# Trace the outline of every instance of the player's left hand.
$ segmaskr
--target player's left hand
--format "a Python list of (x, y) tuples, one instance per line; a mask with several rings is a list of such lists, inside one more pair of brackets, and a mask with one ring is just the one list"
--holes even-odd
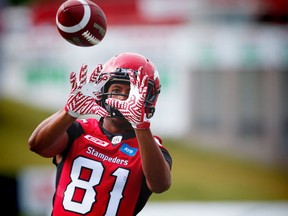
[(106, 99), (106, 103), (111, 106), (114, 107), (119, 110), (122, 114), (131, 124), (133, 128), (138, 129), (145, 129), (150, 127), (150, 122), (146, 116), (144, 104), (146, 97), (148, 88), (147, 85), (148, 81), (148, 77), (147, 75), (143, 76), (142, 69), (143, 71), (143, 67), (140, 67), (137, 73), (137, 79), (136, 76), (133, 70), (129, 71), (130, 83), (130, 90), (129, 95), (127, 99), (122, 101), (114, 98), (110, 98)]

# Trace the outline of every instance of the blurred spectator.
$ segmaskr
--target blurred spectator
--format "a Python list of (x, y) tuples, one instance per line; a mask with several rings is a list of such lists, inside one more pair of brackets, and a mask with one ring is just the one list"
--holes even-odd
[(257, 21), (265, 23), (278, 24), (287, 24), (288, 22), (288, 1), (286, 0), (266, 0), (261, 4), (263, 4), (263, 8), (257, 19)]

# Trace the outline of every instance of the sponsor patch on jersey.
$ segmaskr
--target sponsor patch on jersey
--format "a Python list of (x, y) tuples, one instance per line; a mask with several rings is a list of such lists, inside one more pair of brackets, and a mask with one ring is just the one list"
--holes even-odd
[(85, 135), (84, 137), (88, 140), (94, 143), (104, 147), (108, 146), (110, 144), (108, 142), (104, 141), (90, 135)]
[(125, 143), (123, 143), (120, 149), (120, 151), (129, 156), (135, 156), (136, 152), (137, 154), (138, 148), (134, 148)]

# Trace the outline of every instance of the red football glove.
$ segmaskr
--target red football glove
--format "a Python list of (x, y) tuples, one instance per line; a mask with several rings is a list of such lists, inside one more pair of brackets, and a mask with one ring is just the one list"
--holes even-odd
[(114, 107), (119, 110), (122, 114), (131, 124), (133, 128), (138, 129), (142, 129), (149, 128), (150, 126), (150, 122), (146, 116), (144, 104), (147, 93), (147, 89), (148, 77), (146, 74), (144, 77), (142, 73), (143, 67), (140, 67), (138, 71), (137, 78), (137, 80), (134, 73), (132, 70), (127, 73), (129, 73), (130, 81), (130, 89), (129, 96), (126, 100), (122, 101), (114, 98), (110, 98), (106, 99), (106, 103), (111, 106)]
[[(102, 69), (102, 65), (98, 65), (92, 73), (90, 77), (89, 82), (87, 82), (87, 65), (82, 65), (79, 76), (79, 84), (77, 84), (76, 77), (76, 73), (71, 71), (70, 76), (71, 92), (65, 106), (65, 111), (71, 116), (76, 118), (81, 115), (90, 114), (95, 114), (104, 117), (109, 113), (105, 109), (98, 105), (95, 100), (100, 90), (105, 84), (108, 80), (108, 76), (103, 76), (101, 80), (97, 80), (97, 79)], [(95, 83), (96, 79), (98, 83)]]

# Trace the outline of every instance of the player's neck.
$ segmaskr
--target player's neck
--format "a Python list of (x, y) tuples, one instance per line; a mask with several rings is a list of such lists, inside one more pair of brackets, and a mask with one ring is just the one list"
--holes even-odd
[(113, 134), (126, 134), (130, 132), (133, 130), (132, 126), (130, 124), (127, 120), (118, 118), (105, 117), (103, 120), (103, 128)]

